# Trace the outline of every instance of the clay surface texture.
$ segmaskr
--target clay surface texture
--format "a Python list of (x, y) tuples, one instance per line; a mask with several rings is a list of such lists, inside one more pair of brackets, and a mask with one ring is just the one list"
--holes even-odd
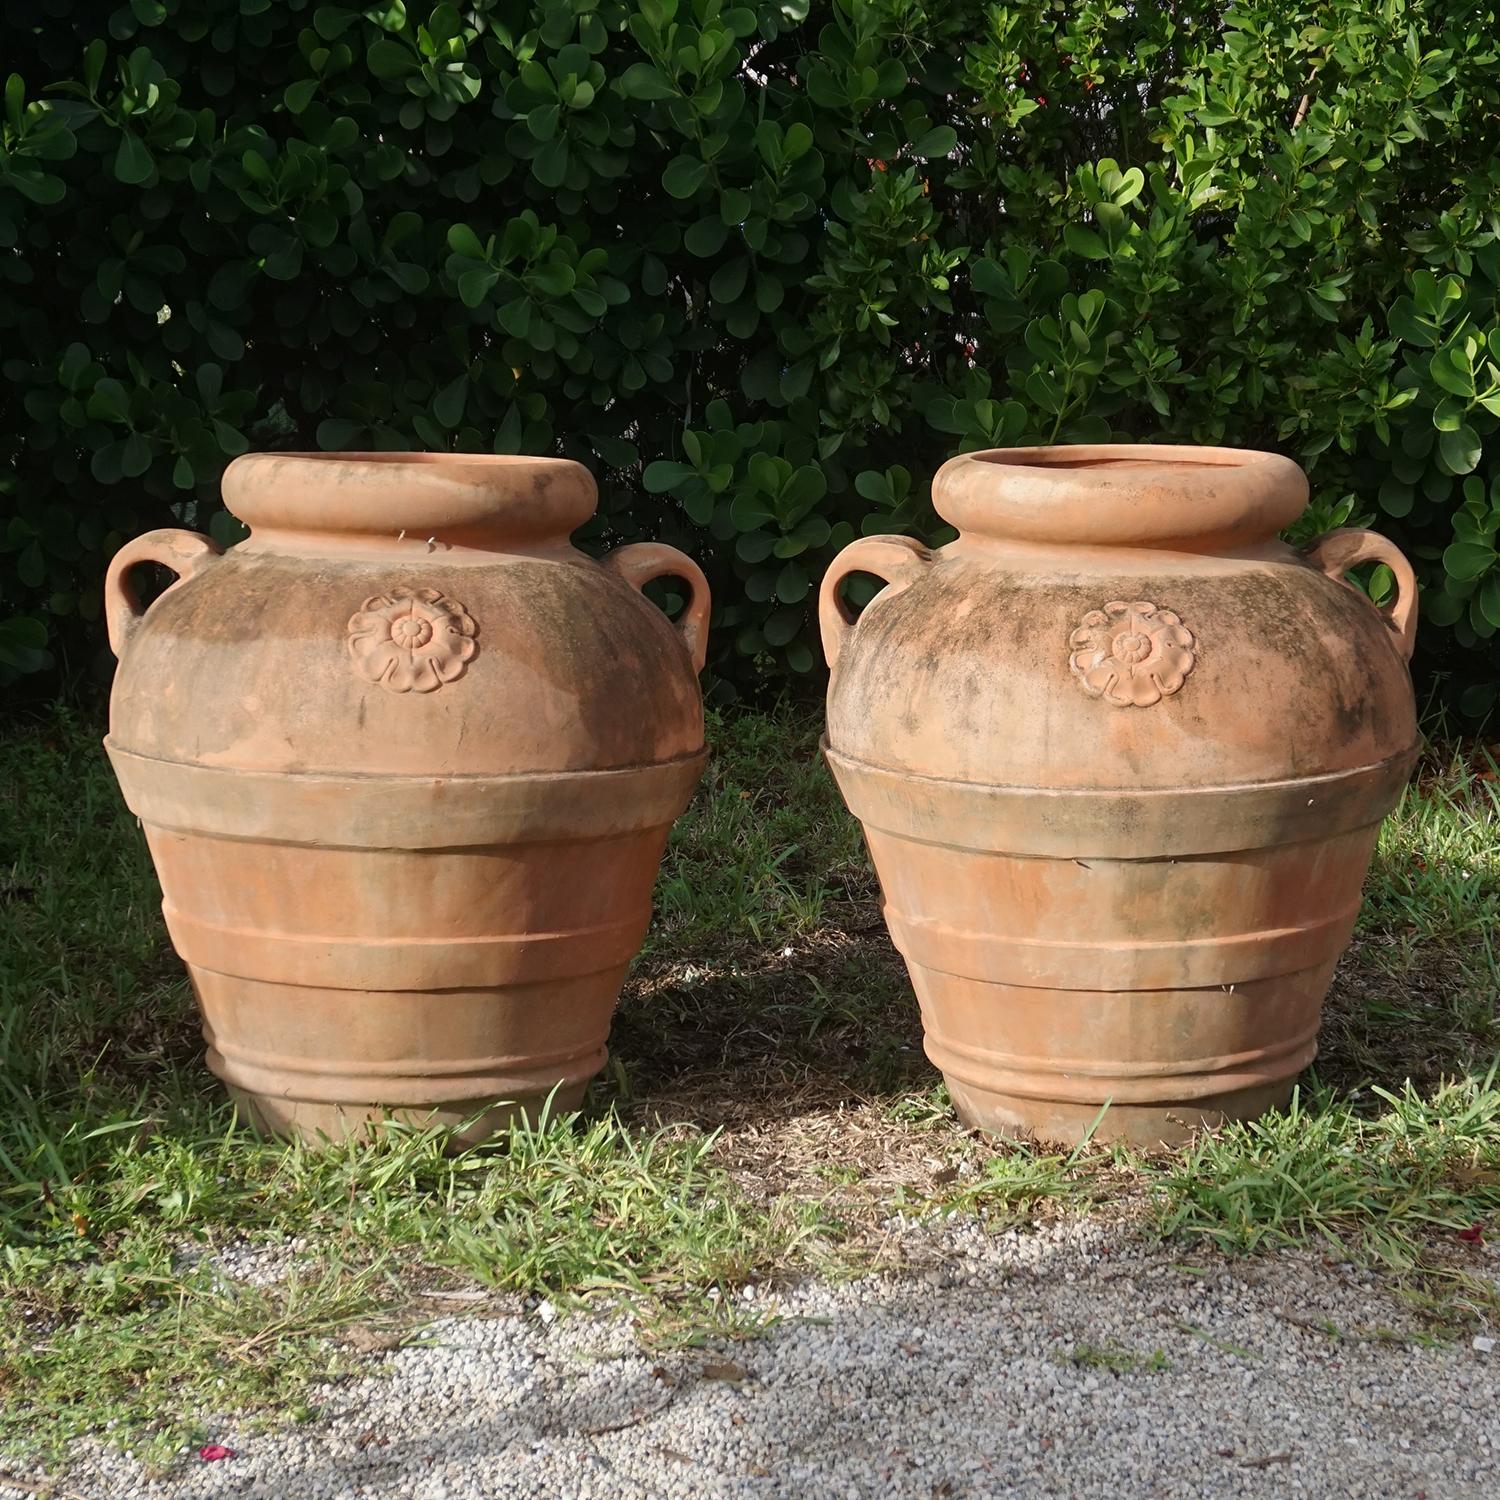
[[(1336, 531), (1301, 555), (1276, 539), (1306, 506), (1307, 481), (1290, 460), (1251, 451), (1140, 445), (1006, 450), (962, 455), (938, 473), (933, 501), (961, 536), (935, 555), (906, 537), (869, 537), (850, 544), (824, 580), (820, 611), (829, 664), (827, 759), (863, 828), (883, 889), (886, 919), (922, 1005), (927, 1047), (966, 1122), (1071, 1142), (1091, 1131), (1148, 1145), (1180, 1140), (1202, 1123), (1252, 1116), (1284, 1100), (1316, 1050), (1321, 1004), (1354, 925), (1379, 823), (1400, 794), (1419, 744), (1408, 663), (1416, 621), (1412, 569), (1392, 544), (1368, 532)], [(1396, 583), (1391, 601), (1379, 608), (1345, 576), (1365, 562), (1385, 562)], [(874, 573), (887, 584), (856, 621), (839, 591), (849, 573)]]
[[(484, 1109), (480, 1133), (555, 1093), (558, 1107), (574, 1106), (603, 1062), (611, 1009), (649, 920), (651, 887), (670, 825), (689, 799), (705, 757), (698, 683), (710, 600), (702, 572), (685, 556), (659, 544), (628, 545), (597, 564), (567, 540), (594, 511), (595, 485), (584, 467), (567, 461), (470, 455), (252, 454), (225, 473), (225, 500), (252, 535), (225, 553), (192, 532), (157, 531), (128, 544), (110, 567), (106, 603), (118, 664), (107, 749), (130, 807), (141, 819), (163, 888), (167, 925), (201, 1001), (209, 1064), (264, 1127), (337, 1138), (388, 1112), (455, 1124)], [(665, 574), (686, 582), (689, 604), (675, 625), (639, 589)], [(143, 563), (165, 564), (177, 578), (145, 611), (137, 591)]]

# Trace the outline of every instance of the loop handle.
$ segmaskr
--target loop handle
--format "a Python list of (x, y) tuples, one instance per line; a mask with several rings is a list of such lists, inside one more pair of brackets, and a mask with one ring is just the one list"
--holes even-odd
[(684, 611), (675, 624), (691, 657), (696, 673), (705, 666), (711, 608), (711, 595), (707, 579), (697, 564), (684, 553), (664, 543), (648, 542), (628, 544), (617, 548), (603, 559), (603, 565), (615, 572), (629, 585), (638, 590), (655, 578), (670, 577), (686, 580), (690, 587), (690, 595)]
[[(1375, 606), (1393, 635), (1404, 660), (1410, 661), (1415, 646), (1418, 598), (1414, 572), (1408, 560), (1392, 542), (1375, 532), (1357, 528), (1343, 528), (1326, 534), (1303, 552), (1307, 560), (1331, 578), (1349, 588), (1345, 575), (1355, 567), (1368, 562), (1382, 563), (1390, 568), (1396, 583), (1395, 597), (1388, 606)], [(1352, 589), (1370, 602), (1361, 590)]]
[(858, 538), (843, 549), (825, 574), (820, 590), (819, 620), (825, 658), (830, 668), (834, 666), (848, 636), (855, 626), (857, 617), (839, 592), (840, 585), (851, 572), (868, 572), (885, 580), (887, 587), (878, 597), (887, 597), (906, 589), (933, 560), (933, 553), (914, 538), (900, 535), (883, 535)]
[(132, 572), (143, 563), (158, 563), (179, 575), (159, 597), (163, 597), (199, 572), (212, 559), (222, 555), (222, 549), (207, 536), (186, 530), (168, 528), (149, 532), (128, 543), (116, 553), (107, 570), (104, 588), (104, 605), (110, 648), (119, 658), (147, 612), (142, 606), (131, 578)]

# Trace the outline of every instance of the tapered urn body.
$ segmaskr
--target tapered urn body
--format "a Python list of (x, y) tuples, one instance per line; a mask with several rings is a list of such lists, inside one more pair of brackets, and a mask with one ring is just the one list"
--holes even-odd
[[(705, 757), (698, 685), (710, 599), (701, 571), (681, 553), (655, 544), (626, 545), (598, 564), (571, 547), (568, 536), (594, 512), (595, 488), (587, 470), (569, 461), (470, 455), (252, 454), (225, 472), (225, 502), (252, 530), (228, 552), (192, 532), (156, 531), (126, 546), (110, 566), (106, 605), (118, 668), (107, 748), (129, 806), (141, 819), (163, 888), (167, 927), (201, 1000), (209, 1064), (262, 1126), (312, 1137), (344, 1135), (387, 1113), (453, 1124), (479, 1114), (478, 1134), (548, 1098), (572, 1107), (603, 1062), (612, 1006), (649, 923), (651, 888), (670, 825), (689, 800)], [(687, 581), (690, 602), (675, 626), (639, 590), (664, 574)], [(178, 578), (144, 611), (136, 589), (143, 563), (165, 564)]]
[[(1148, 1145), (1179, 1140), (1201, 1124), (1254, 1115), (1284, 1100), (1315, 1051), (1322, 1001), (1354, 925), (1379, 823), (1401, 793), (1419, 742), (1407, 664), (1416, 622), (1412, 569), (1391, 543), (1369, 532), (1335, 531), (1301, 555), (1276, 539), (1306, 506), (1307, 481), (1291, 461), (1260, 452), (1140, 445), (995, 451), (956, 458), (936, 476), (933, 502), (960, 537), (934, 554), (901, 537), (865, 537), (844, 551), (824, 582), (820, 614), (831, 667), (826, 754), (847, 802), (864, 826), (893, 940), (905, 958), (923, 1013), (927, 1053), (944, 1074), (960, 1117), (983, 1128), (1074, 1142), (1090, 1130)], [(1395, 579), (1391, 604), (1379, 609), (1344, 576), (1363, 562), (1385, 562)], [(849, 572), (873, 572), (887, 583), (856, 621), (839, 591)]]

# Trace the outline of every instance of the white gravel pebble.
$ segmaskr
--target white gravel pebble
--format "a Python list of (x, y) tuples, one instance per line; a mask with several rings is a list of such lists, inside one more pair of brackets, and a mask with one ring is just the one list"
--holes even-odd
[[(900, 1246), (927, 1266), (849, 1283), (756, 1291), (755, 1304), (783, 1320), (765, 1339), (712, 1351), (653, 1353), (640, 1348), (623, 1319), (521, 1315), (441, 1318), (373, 1376), (329, 1388), (318, 1421), (269, 1433), (224, 1420), (210, 1434), (237, 1456), (209, 1464), (192, 1456), (153, 1480), (134, 1461), (95, 1443), (79, 1444), (64, 1492), (95, 1500), (181, 1500), (232, 1495), (243, 1500), (480, 1500), (741, 1497), (834, 1500), (898, 1497), (1303, 1495), (1443, 1499), (1500, 1492), (1500, 1363), (1466, 1339), (1437, 1349), (1401, 1340), (1411, 1316), (1372, 1276), (1291, 1253), (1235, 1263), (1201, 1252), (1152, 1248), (1090, 1221), (997, 1236), (976, 1222), (951, 1221), (935, 1229), (903, 1228)], [(3, 1500), (37, 1493), (0, 1484)]]

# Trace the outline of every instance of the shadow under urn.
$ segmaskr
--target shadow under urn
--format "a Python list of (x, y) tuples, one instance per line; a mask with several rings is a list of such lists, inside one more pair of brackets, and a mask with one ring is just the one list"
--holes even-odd
[[(928, 1057), (942, 1070), (959, 1117), (971, 1126), (1072, 1144), (1089, 1134), (1146, 1145), (1181, 1142), (1200, 1126), (1253, 1116), (1288, 1100), (1296, 1075), (1314, 1058), (1323, 999), (1354, 926), (1380, 822), (1399, 797), (1419, 749), (1409, 662), (1417, 617), (1412, 568), (1389, 541), (1363, 530), (1332, 531), (1301, 555), (1276, 538), (1306, 507), (1308, 483), (1291, 460), (1255, 451), (1140, 444), (1000, 450), (959, 456), (935, 476), (934, 505), (960, 536), (935, 554), (907, 537), (863, 537), (842, 552), (823, 582), (819, 617), (831, 668), (825, 754), (847, 803), (861, 822), (882, 888), (885, 919), (921, 1003)], [(1345, 575), (1371, 561), (1391, 569), (1394, 597), (1379, 609)], [(856, 620), (839, 591), (849, 573), (873, 573), (886, 584)]]
[[(455, 1125), (477, 1115), (476, 1137), (544, 1104), (573, 1108), (600, 1067), (617, 992), (649, 925), (652, 886), (671, 823), (687, 804), (705, 761), (700, 687), (710, 601), (702, 571), (681, 552), (655, 543), (625, 545), (598, 564), (571, 547), (568, 536), (594, 513), (597, 489), (584, 466), (561, 460), (475, 454), (244, 455), (225, 471), (224, 499), (251, 534), (226, 552), (192, 531), (157, 530), (125, 546), (106, 580), (107, 625), (118, 658), (107, 750), (129, 806), (141, 819), (161, 882), (167, 926), (201, 1001), (209, 1065), (260, 1127), (313, 1139), (345, 1137), (385, 1114)], [(676, 626), (640, 590), (662, 576), (685, 580), (689, 600)], [(178, 577), (145, 611), (136, 592), (142, 565), (159, 563)]]

